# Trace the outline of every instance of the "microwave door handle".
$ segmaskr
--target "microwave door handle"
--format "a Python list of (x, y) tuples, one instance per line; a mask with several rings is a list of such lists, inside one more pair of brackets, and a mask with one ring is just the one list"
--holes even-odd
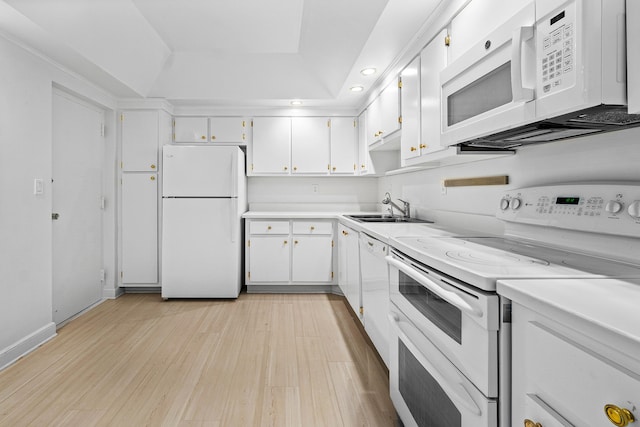
[(473, 307), (456, 293), (447, 290), (440, 286), (435, 282), (412, 268), (390, 256), (386, 256), (385, 258), (388, 264), (397, 268), (415, 280), (420, 284), (446, 301), (460, 310), (476, 317), (483, 318), (483, 311), (479, 308)]
[[(436, 366), (436, 361), (433, 357), (427, 358), (418, 348), (415, 344), (416, 340), (412, 340), (409, 335), (416, 337), (416, 339), (426, 339), (421, 333), (417, 331), (413, 334), (415, 327), (408, 322), (402, 321), (397, 313), (391, 311), (388, 315), (388, 319), (404, 342), (415, 349), (412, 353), (420, 358), (419, 363), (426, 366), (428, 371), (440, 386), (448, 397), (458, 405), (463, 407), (468, 411), (478, 417), (482, 415), (482, 411), (477, 405), (465, 389), (460, 381), (448, 379)], [(457, 390), (451, 384), (455, 384), (466, 396), (463, 395)], [(436, 355), (436, 357), (440, 356), (444, 358), (442, 355)]]
[(511, 77), (513, 102), (525, 102), (533, 100), (534, 94), (534, 90), (531, 88), (525, 88), (523, 82), (522, 74), (524, 70), (522, 66), (523, 62), (522, 55), (524, 42), (532, 38), (534, 33), (532, 26), (523, 26), (514, 31), (512, 40)]

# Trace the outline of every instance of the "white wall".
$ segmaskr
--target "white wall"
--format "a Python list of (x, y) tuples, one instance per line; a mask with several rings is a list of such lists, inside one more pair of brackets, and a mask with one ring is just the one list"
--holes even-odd
[[(504, 231), (504, 223), (494, 218), (502, 192), (509, 189), (558, 183), (589, 181), (640, 181), (640, 127), (617, 132), (519, 148), (514, 156), (438, 168), (380, 178), (378, 189), (378, 198), (388, 190), (394, 198), (402, 198), (412, 203), (412, 213), (417, 217), (434, 219), (441, 223), (500, 234)], [(492, 176), (509, 175), (509, 185), (499, 186), (449, 187), (443, 195), (441, 183), (444, 179)], [(626, 242), (627, 247), (638, 246), (638, 242)], [(622, 251), (619, 256), (630, 256)], [(620, 245), (612, 244), (613, 250)], [(637, 260), (637, 253), (633, 257)]]
[(372, 177), (248, 177), (248, 195), (249, 209), (257, 211), (294, 211), (349, 212), (373, 210), (377, 210), (378, 197), (377, 192), (377, 179)]
[[(109, 108), (113, 108), (114, 102), (108, 95), (9, 41), (0, 37), (0, 131), (0, 368), (55, 333), (55, 327), (52, 322), (52, 239), (51, 220), (52, 114), (52, 90), (54, 84)], [(107, 201), (114, 200), (115, 177), (115, 132), (110, 132), (106, 160), (108, 166), (105, 175)], [(113, 202), (105, 214), (105, 234), (115, 236), (115, 204)], [(108, 239), (105, 249), (105, 266), (112, 269), (115, 261), (114, 239)], [(45, 183), (44, 194), (40, 196), (33, 195), (33, 180), (40, 177)], [(115, 129), (115, 120), (112, 112), (108, 112), (107, 128)], [(115, 277), (108, 285), (115, 288)]]

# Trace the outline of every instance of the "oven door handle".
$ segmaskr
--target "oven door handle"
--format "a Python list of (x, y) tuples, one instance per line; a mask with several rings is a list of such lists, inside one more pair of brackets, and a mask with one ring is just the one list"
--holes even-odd
[[(464, 407), (468, 412), (480, 417), (483, 413), (465, 389), (461, 381), (454, 379), (447, 378), (440, 370), (436, 368), (434, 358), (426, 358), (414, 343), (421, 339), (427, 339), (410, 323), (401, 320), (398, 314), (392, 311), (388, 315), (389, 320), (405, 343), (409, 343), (417, 351), (420, 358), (420, 362), (434, 378), (446, 394), (451, 400), (456, 402), (458, 406)], [(439, 355), (446, 360), (445, 356), (438, 351)], [(456, 390), (452, 385), (457, 385), (460, 391)], [(413, 340), (409, 335), (416, 337)], [(438, 355), (433, 355), (436, 359)], [(459, 392), (464, 392), (464, 395)]]
[(480, 307), (473, 307), (456, 293), (446, 290), (431, 279), (420, 273), (414, 269), (399, 261), (391, 256), (384, 257), (388, 264), (395, 267), (415, 280), (420, 284), (446, 301), (460, 310), (466, 313), (476, 317), (482, 318), (484, 313)]

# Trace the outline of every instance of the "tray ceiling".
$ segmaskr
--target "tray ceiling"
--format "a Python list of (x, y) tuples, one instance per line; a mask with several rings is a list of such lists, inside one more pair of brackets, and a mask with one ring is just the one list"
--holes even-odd
[[(354, 108), (363, 102), (368, 90), (403, 51), (436, 7), (439, 0), (83, 0), (0, 0), (0, 31), (18, 38), (119, 97), (145, 97), (164, 98), (178, 104), (191, 103), (238, 106), (285, 106), (292, 99), (302, 99), (305, 105)], [(376, 67), (377, 75), (365, 77), (358, 72), (365, 67)], [(348, 90), (352, 85), (363, 85), (366, 90), (357, 95)]]

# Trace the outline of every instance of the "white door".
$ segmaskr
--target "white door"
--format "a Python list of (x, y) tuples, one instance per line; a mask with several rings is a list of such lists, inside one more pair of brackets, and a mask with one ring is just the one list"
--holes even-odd
[(351, 175), (356, 174), (357, 170), (356, 165), (357, 142), (356, 125), (355, 118), (347, 117), (331, 118), (330, 139), (331, 174), (347, 174)]
[(291, 119), (291, 139), (292, 165), (294, 173), (320, 173), (327, 174), (329, 167), (329, 152), (330, 148), (329, 139), (329, 119), (325, 118), (309, 117), (295, 117)]
[(101, 199), (102, 191), (102, 164), (104, 139), (101, 132), (104, 118), (104, 112), (63, 92), (54, 91), (53, 97), (52, 202), (53, 214), (58, 216), (53, 222), (53, 263), (52, 270), (53, 294), (53, 320), (57, 325), (102, 299), (102, 285), (100, 275), (102, 267), (102, 248), (103, 244)]
[(287, 117), (259, 117), (253, 119), (252, 163), (250, 169), (255, 174), (289, 174), (290, 160), (291, 132), (291, 119)]
[(218, 143), (242, 143), (246, 141), (246, 119), (235, 117), (213, 117), (209, 119), (210, 132), (210, 141)]
[(159, 113), (156, 111), (123, 111), (120, 117), (121, 121), (122, 161), (122, 171), (148, 171), (153, 172), (157, 171), (158, 155), (159, 125)]
[(202, 143), (207, 142), (208, 120), (206, 117), (176, 117), (174, 120), (174, 142), (185, 142), (189, 143), (194, 142)]

